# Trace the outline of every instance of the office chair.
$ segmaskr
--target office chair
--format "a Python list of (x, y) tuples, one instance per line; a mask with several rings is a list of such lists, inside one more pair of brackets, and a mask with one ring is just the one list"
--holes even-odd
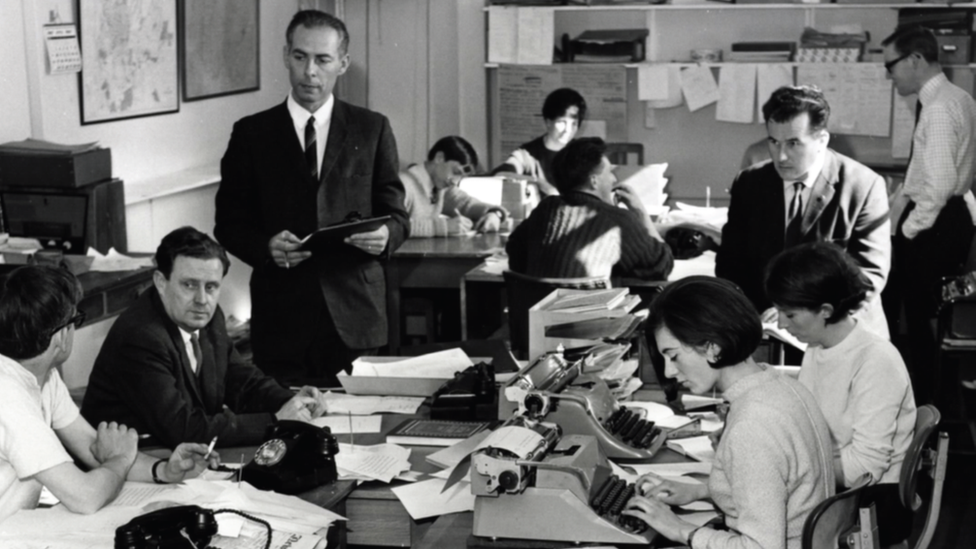
[(902, 466), (899, 484), (899, 492), (902, 506), (915, 512), (923, 505), (923, 498), (916, 484), (921, 472), (932, 479), (932, 484), (924, 526), (921, 534), (913, 549), (926, 549), (932, 540), (940, 512), (943, 486), (945, 478), (949, 440), (948, 434), (935, 431), (942, 416), (934, 405), (925, 405), (918, 408), (914, 436)]
[(606, 143), (606, 155), (609, 161), (615, 165), (626, 165), (630, 164), (629, 159), (632, 153), (636, 155), (637, 165), (644, 166), (644, 148), (642, 143)]
[(542, 278), (530, 276), (510, 271), (504, 271), (503, 276), (505, 280), (508, 299), (508, 316), (511, 351), (519, 358), (535, 358), (527, 356), (528, 351), (529, 327), (528, 310), (537, 303), (556, 289), (605, 289), (611, 287), (610, 279), (602, 277), (561, 278)]
[(867, 521), (862, 518), (860, 503), (863, 491), (870, 481), (870, 475), (865, 474), (847, 490), (836, 494), (818, 504), (805, 521), (802, 533), (801, 544), (802, 549), (834, 549), (839, 545), (849, 547), (876, 547), (876, 544), (866, 544), (862, 531), (870, 535), (873, 531), (874, 518), (870, 518), (874, 508), (869, 508)]

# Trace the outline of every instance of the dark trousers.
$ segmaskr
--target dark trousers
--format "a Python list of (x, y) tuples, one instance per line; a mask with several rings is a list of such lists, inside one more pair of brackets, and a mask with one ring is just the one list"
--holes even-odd
[(378, 348), (362, 349), (351, 349), (342, 340), (327, 308), (324, 304), (320, 309), (318, 337), (314, 338), (301, 357), (289, 357), (255, 354), (254, 362), (265, 373), (273, 377), (285, 386), (295, 386), (310, 385), (318, 387), (340, 387), (336, 375), (341, 371), (351, 372), (351, 362), (362, 356), (374, 356)]
[(917, 234), (911, 241), (902, 235), (901, 226), (914, 206), (911, 202), (898, 222), (898, 231), (893, 240), (894, 263), (885, 296), (885, 307), (893, 339), (902, 332), (898, 313), (903, 307), (907, 336), (908, 362), (917, 402), (929, 402), (935, 395), (930, 394), (933, 381), (931, 377), (936, 344), (933, 326), (938, 304), (938, 298), (942, 277), (960, 275), (973, 237), (973, 221), (962, 197), (953, 197), (944, 207), (932, 227)]

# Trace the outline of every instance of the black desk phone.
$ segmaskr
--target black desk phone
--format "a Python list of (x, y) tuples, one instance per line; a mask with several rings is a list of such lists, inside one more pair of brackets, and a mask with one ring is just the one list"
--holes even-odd
[(191, 505), (161, 509), (136, 517), (126, 524), (116, 529), (114, 549), (156, 549), (175, 548), (184, 549), (189, 546), (188, 541), (201, 548), (208, 546), (213, 536), (217, 534), (218, 527), (212, 510)]
[(257, 450), (252, 460), (243, 468), (242, 478), (257, 488), (287, 494), (297, 494), (327, 483), (334, 482), (337, 478), (337, 471), (334, 457), (339, 451), (338, 443), (328, 427), (321, 427), (298, 421), (282, 420), (268, 427), (264, 442)]

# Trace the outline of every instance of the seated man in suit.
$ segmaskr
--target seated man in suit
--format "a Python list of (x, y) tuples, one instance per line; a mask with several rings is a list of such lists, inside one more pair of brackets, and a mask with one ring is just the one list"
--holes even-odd
[[(535, 277), (630, 277), (664, 281), (674, 265), (670, 250), (657, 231), (633, 190), (617, 183), (613, 166), (606, 157), (606, 146), (601, 138), (583, 138), (571, 142), (555, 156), (553, 167), (555, 183), (560, 194), (547, 197), (533, 210), (532, 214), (513, 231), (506, 246), (510, 270)], [(626, 210), (616, 205), (623, 204)]]
[[(57, 369), (70, 355), (76, 328), (84, 321), (85, 315), (76, 308), (82, 293), (78, 281), (67, 271), (48, 267), (24, 266), (9, 274), (0, 291), (0, 400), (4, 403), (0, 417), (0, 522), (22, 509), (32, 509), (37, 506), (42, 488), (47, 487), (72, 513), (93, 513), (115, 499), (126, 480), (158, 483), (179, 482), (196, 467), (203, 468), (208, 449), (204, 444), (179, 444), (168, 460), (159, 460), (137, 452), (138, 431), (115, 422), (98, 424), (97, 430), (80, 415)], [(210, 459), (217, 463), (217, 454), (212, 454)]]
[(753, 165), (739, 173), (732, 186), (728, 220), (723, 229), (721, 245), (716, 257), (716, 275), (736, 283), (763, 314), (763, 321), (776, 323), (775, 310), (763, 290), (763, 272), (769, 260), (784, 249), (806, 242), (829, 241), (839, 245), (856, 260), (872, 284), (866, 306), (854, 316), (864, 322), (866, 329), (888, 339), (887, 325), (879, 297), (885, 285), (890, 266), (891, 250), (886, 182), (882, 177), (865, 166), (827, 147), (831, 137), (827, 130), (830, 108), (824, 96), (818, 89), (806, 86), (778, 88), (763, 106), (771, 160)]
[(205, 443), (216, 437), (220, 446), (252, 445), (262, 441), (266, 427), (277, 419), (307, 420), (326, 411), (323, 397), (315, 388), (307, 387), (294, 394), (241, 358), (228, 337), (223, 313), (217, 304), (223, 279), (229, 267), (229, 260), (224, 249), (207, 235), (191, 227), (181, 227), (164, 237), (155, 255), (154, 286), (150, 288), (118, 318), (112, 327), (95, 362), (81, 411), (90, 421), (119, 421), (152, 435), (155, 443), (171, 447), (181, 440)]
[(404, 206), (410, 217), (410, 237), (429, 237), (465, 234), (473, 228), (476, 232), (497, 232), (508, 214), (504, 208), (482, 202), (458, 188), (459, 181), (465, 176), (475, 173), (478, 165), (477, 153), (469, 142), (458, 136), (448, 136), (437, 141), (429, 151), (427, 160), (420, 164), (412, 164), (399, 173), (405, 192)]

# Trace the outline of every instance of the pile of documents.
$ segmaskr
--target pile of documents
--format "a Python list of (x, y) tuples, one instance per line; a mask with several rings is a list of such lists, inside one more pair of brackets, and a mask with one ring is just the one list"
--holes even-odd
[(405, 471), (409, 471), (410, 467), (409, 459), (411, 450), (394, 444), (381, 444), (368, 446), (339, 443), (340, 451), (335, 457), (339, 480), (355, 480), (366, 481), (377, 480), (388, 483)]
[(631, 187), (635, 192), (649, 215), (654, 216), (660, 216), (666, 214), (669, 208), (665, 205), (668, 195), (664, 190), (669, 180), (664, 175), (668, 167), (668, 163), (658, 163), (640, 167), (638, 171), (627, 175), (629, 166), (620, 166), (617, 171), (621, 175), (622, 183)]
[[(163, 508), (179, 505), (195, 505), (212, 510), (235, 509), (269, 522), (273, 530), (272, 547), (288, 547), (292, 549), (310, 549), (323, 546), (325, 533), (333, 521), (345, 519), (314, 504), (306, 502), (296, 497), (258, 490), (246, 483), (192, 479), (178, 485), (161, 485), (127, 482), (117, 499), (110, 505), (91, 515), (81, 515), (70, 512), (62, 505), (47, 509), (22, 510), (0, 524), (0, 546), (24, 548), (112, 548), (116, 528), (143, 514)], [(215, 517), (218, 523), (218, 534), (211, 542), (211, 546), (233, 548), (251, 547), (260, 542), (263, 547), (266, 529), (262, 526), (231, 513), (218, 513)]]

